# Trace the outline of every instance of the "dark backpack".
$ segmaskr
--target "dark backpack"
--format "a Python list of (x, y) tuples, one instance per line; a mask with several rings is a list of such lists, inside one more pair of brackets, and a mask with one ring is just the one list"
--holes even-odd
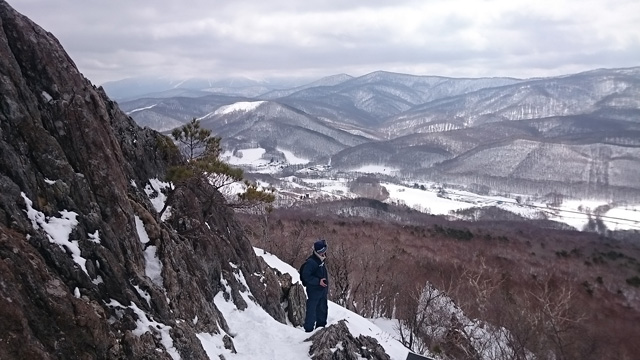
[(303, 286), (306, 287), (307, 285), (304, 280), (302, 273), (307, 262), (306, 259), (302, 264), (299, 269), (300, 280)]

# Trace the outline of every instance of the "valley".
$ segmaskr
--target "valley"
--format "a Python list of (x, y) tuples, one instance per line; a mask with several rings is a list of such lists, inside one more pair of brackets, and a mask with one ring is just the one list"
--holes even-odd
[[(474, 221), (482, 218), (482, 209), (497, 208), (523, 219), (540, 220), (547, 220), (559, 223), (576, 230), (590, 229), (596, 221), (605, 226), (599, 230), (628, 230), (634, 232), (640, 232), (640, 204), (631, 202), (610, 203), (602, 200), (566, 198), (559, 196), (529, 196), (522, 194), (489, 194), (487, 190), (482, 194), (472, 191), (473, 187), (448, 187), (444, 184), (432, 182), (415, 182), (394, 177), (397, 170), (380, 166), (367, 166), (348, 172), (337, 172), (328, 165), (322, 166), (310, 166), (307, 159), (299, 158), (287, 151), (283, 151), (284, 161), (273, 161), (263, 158), (266, 150), (258, 148), (238, 150), (235, 155), (229, 152), (222, 155), (223, 159), (231, 164), (242, 168), (263, 187), (273, 187), (277, 189), (277, 206), (282, 207), (294, 206), (298, 203), (347, 199), (352, 199), (367, 195), (351, 192), (349, 184), (361, 177), (378, 177), (377, 184), (386, 189), (388, 195), (380, 199), (387, 203), (406, 206), (422, 212), (437, 215), (444, 215), (454, 219)], [(475, 215), (467, 210), (478, 210)]]
[[(321, 175), (331, 178), (372, 167), (374, 171), (362, 171), (393, 178), (395, 183), (419, 183), (492, 194), (505, 194), (544, 203), (551, 197), (573, 200), (594, 201), (616, 207), (636, 206), (640, 201), (640, 67), (621, 69), (602, 69), (556, 77), (531, 79), (489, 78), (468, 79), (410, 75), (378, 71), (360, 77), (334, 76), (294, 87), (273, 88), (263, 93), (249, 96), (238, 95), (243, 87), (177, 87), (165, 94), (139, 94), (137, 98), (120, 101), (119, 105), (140, 125), (165, 132), (195, 118), (222, 140), (222, 145), (229, 154), (253, 157), (251, 161), (238, 160), (249, 172), (274, 173), (279, 166), (283, 178), (305, 167), (317, 168), (329, 165), (332, 170)], [(262, 149), (259, 162), (250, 149)], [(253, 89), (256, 84), (246, 81), (238, 83)]]

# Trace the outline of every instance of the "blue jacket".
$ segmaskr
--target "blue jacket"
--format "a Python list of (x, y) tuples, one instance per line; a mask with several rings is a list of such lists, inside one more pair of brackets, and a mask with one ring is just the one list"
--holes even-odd
[(324, 277), (327, 286), (329, 282), (327, 269), (323, 261), (314, 254), (312, 254), (306, 261), (302, 271), (301, 276), (306, 284), (307, 290), (314, 290), (312, 289), (320, 290), (329, 289), (320, 285), (320, 280)]

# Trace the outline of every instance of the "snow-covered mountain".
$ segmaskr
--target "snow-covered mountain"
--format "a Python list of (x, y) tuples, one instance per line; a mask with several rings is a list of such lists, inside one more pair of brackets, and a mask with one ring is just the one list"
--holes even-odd
[(224, 95), (206, 95), (208, 96), (188, 97), (172, 97), (166, 98), (158, 97), (142, 98), (123, 102), (119, 104), (120, 108), (133, 118), (134, 118), (139, 125), (149, 127), (157, 131), (167, 131), (180, 126), (194, 118), (197, 118), (209, 113), (213, 112), (222, 106), (245, 100), (247, 98)]
[(365, 125), (374, 126), (388, 118), (409, 110), (414, 107), (437, 99), (450, 97), (471, 92), (480, 89), (489, 88), (521, 82), (521, 80), (505, 78), (460, 79), (431, 76), (419, 76), (378, 71), (329, 87), (312, 87), (292, 94), (280, 100), (289, 103), (299, 103), (304, 101), (317, 102), (329, 105), (338, 106), (352, 111), (366, 119)]
[[(165, 131), (193, 118), (202, 118), (203, 125), (221, 137), (228, 151), (260, 147), (266, 149), (265, 160), (282, 159), (275, 148), (290, 152), (317, 164), (331, 164), (336, 172), (345, 172), (371, 164), (396, 169), (395, 176), (424, 181), (437, 181), (459, 185), (478, 184), (499, 191), (542, 195), (556, 191), (567, 196), (640, 201), (640, 187), (636, 170), (640, 161), (640, 68), (623, 69), (603, 69), (557, 77), (529, 79), (495, 78), (463, 79), (390, 73), (381, 71), (355, 78), (339, 75), (289, 89), (274, 91), (251, 98), (218, 95), (192, 98), (182, 97), (140, 99), (120, 104), (139, 124)], [(263, 105), (246, 111), (222, 111), (230, 105), (266, 101)]]
[(403, 113), (387, 119), (380, 130), (392, 137), (418, 132), (442, 131), (443, 127), (448, 125), (450, 129), (469, 127), (488, 122), (498, 122), (508, 120), (523, 120), (572, 115), (587, 115), (601, 110), (640, 109), (640, 68), (614, 70), (599, 70), (562, 77), (531, 80), (509, 85), (481, 89), (426, 102)]
[[(344, 126), (338, 127), (327, 121), (314, 117), (294, 108), (273, 101), (258, 101), (254, 102), (240, 102), (221, 107), (214, 111), (200, 118), (202, 126), (212, 130), (217, 136), (221, 136), (224, 140), (225, 146), (237, 149), (241, 148), (262, 146), (270, 151), (276, 148), (288, 150), (297, 156), (315, 160), (325, 158), (344, 149), (370, 141), (370, 139), (361, 135), (367, 130), (348, 129)], [(273, 156), (272, 153), (265, 156)]]

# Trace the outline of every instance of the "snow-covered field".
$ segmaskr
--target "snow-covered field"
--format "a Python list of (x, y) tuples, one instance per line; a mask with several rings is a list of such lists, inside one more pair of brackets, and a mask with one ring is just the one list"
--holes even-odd
[[(572, 199), (563, 201), (561, 205), (551, 207), (541, 200), (516, 201), (517, 194), (513, 194), (509, 197), (493, 195), (481, 195), (462, 190), (442, 188), (442, 184), (418, 182), (423, 188), (414, 188), (413, 184), (381, 183), (390, 193), (387, 203), (401, 203), (417, 210), (437, 215), (451, 215), (455, 211), (473, 208), (481, 208), (494, 206), (527, 218), (536, 219), (548, 219), (564, 223), (580, 230), (584, 229), (591, 218), (595, 218), (594, 211), (597, 207), (607, 204), (602, 201)], [(346, 198), (357, 197), (350, 192), (347, 179), (322, 178), (323, 169), (317, 166), (299, 170), (300, 177), (292, 176), (280, 179), (291, 183), (289, 189), (279, 189), (285, 191), (295, 188), (300, 191), (326, 197)], [(233, 165), (250, 167), (251, 171), (274, 174), (288, 164), (308, 164), (308, 160), (298, 156), (289, 151), (279, 150), (285, 155), (286, 163), (273, 163), (261, 158), (266, 149), (256, 148), (238, 150), (235, 155), (229, 152), (223, 154), (223, 159)], [(600, 214), (600, 218), (609, 230), (640, 230), (640, 204), (614, 205), (607, 211)], [(368, 165), (352, 171), (363, 173), (392, 175), (396, 169), (387, 166)], [(305, 176), (311, 173), (321, 176), (310, 179)], [(523, 194), (519, 199), (527, 199)]]
[[(454, 211), (472, 208), (494, 206), (527, 218), (536, 219), (544, 218), (569, 225), (581, 231), (588, 223), (590, 218), (596, 218), (592, 211), (607, 202), (587, 200), (568, 200), (557, 206), (552, 207), (540, 201), (533, 201), (518, 203), (515, 199), (501, 196), (485, 196), (459, 190), (447, 189), (442, 197), (438, 196), (437, 190), (431, 188), (436, 184), (425, 184), (426, 190), (417, 189), (400, 185), (386, 183), (382, 184), (389, 191), (391, 200), (401, 201), (410, 207), (433, 214), (446, 215)], [(626, 205), (618, 207), (614, 207), (600, 216), (607, 228), (613, 230), (624, 230), (633, 229), (640, 230), (640, 205)]]

